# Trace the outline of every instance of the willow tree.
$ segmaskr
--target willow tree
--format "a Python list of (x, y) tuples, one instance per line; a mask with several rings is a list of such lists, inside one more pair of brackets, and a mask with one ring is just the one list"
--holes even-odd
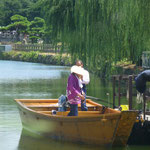
[(150, 39), (149, 34), (150, 17), (149, 15), (150, 1), (148, 0), (96, 0), (44, 0), (43, 7), (47, 28), (52, 31), (53, 38), (60, 41), (68, 46), (68, 53), (70, 53), (73, 59), (79, 58), (83, 60), (87, 67), (97, 73), (101, 76), (105, 76), (107, 74), (111, 72), (112, 64), (116, 62), (126, 58), (134, 63), (138, 62), (141, 56), (142, 50), (149, 50), (150, 48), (148, 43)]

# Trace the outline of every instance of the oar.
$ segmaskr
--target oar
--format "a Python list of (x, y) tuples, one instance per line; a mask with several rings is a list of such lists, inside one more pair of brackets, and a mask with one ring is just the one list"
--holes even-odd
[(88, 98), (98, 100), (105, 103), (109, 104), (113, 106), (113, 103), (108, 102), (99, 98), (98, 98), (91, 96), (86, 96), (86, 98)]

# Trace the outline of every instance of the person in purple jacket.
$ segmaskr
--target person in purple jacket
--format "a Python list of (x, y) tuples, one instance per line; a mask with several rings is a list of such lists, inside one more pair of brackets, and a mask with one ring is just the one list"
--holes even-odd
[(81, 89), (79, 85), (80, 83), (79, 84), (79, 79), (82, 79), (83, 73), (83, 69), (80, 67), (75, 65), (71, 67), (71, 73), (69, 77), (68, 76), (67, 91), (67, 97), (70, 104), (70, 111), (68, 115), (69, 116), (78, 116), (78, 104), (81, 104), (81, 100), (84, 100), (85, 99), (84, 95), (81, 94)]

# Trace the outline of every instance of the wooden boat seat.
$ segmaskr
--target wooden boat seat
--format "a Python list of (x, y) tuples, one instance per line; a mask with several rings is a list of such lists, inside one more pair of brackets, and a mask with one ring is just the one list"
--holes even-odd
[[(58, 110), (58, 102), (57, 104), (55, 103), (26, 103), (28, 102), (24, 103), (25, 106), (33, 110), (38, 111), (45, 111)], [(100, 107), (102, 106), (97, 106), (87, 103), (88, 110), (92, 111), (95, 110), (100, 110)], [(79, 103), (78, 109), (81, 110), (81, 106)], [(68, 106), (67, 108), (68, 112), (70, 109)]]
[[(99, 111), (78, 111), (78, 116), (90, 116), (103, 114)], [(57, 115), (60, 116), (67, 116), (69, 112), (70, 111), (60, 112), (57, 111), (56, 113), (56, 117)], [(52, 115), (52, 111), (37, 111), (40, 113)]]
[[(58, 108), (58, 105), (57, 107), (55, 106), (28, 106), (28, 108), (36, 111), (47, 111), (56, 110), (57, 112)], [(101, 110), (101, 108), (97, 106), (88, 106), (88, 110), (91, 111)], [(79, 106), (78, 108), (79, 112), (81, 110), (81, 106)], [(67, 109), (68, 112), (70, 109), (70, 107), (65, 108)]]
[[(34, 107), (59, 107), (58, 104), (58, 102), (57, 104), (55, 103), (24, 103), (24, 105), (31, 108)], [(96, 106), (88, 103), (87, 104), (86, 103), (87, 107), (91, 107)], [(78, 106), (79, 107), (81, 107), (80, 103)]]

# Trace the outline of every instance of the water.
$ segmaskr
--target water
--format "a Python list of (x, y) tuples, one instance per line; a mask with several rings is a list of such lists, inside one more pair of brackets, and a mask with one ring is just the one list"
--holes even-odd
[[(69, 68), (60, 66), (52, 66), (34, 63), (19, 62), (13, 61), (0, 61), (0, 150), (44, 150), (53, 149), (55, 150), (60, 149), (64, 150), (71, 149), (88, 150), (92, 149), (93, 150), (106, 150), (109, 148), (96, 147), (85, 145), (56, 141), (44, 138), (42, 138), (22, 130), (22, 127), (18, 110), (14, 101), (15, 98), (58, 98), (61, 94), (65, 94), (67, 80), (69, 73)], [(88, 87), (88, 94), (96, 97), (100, 97), (107, 100), (109, 103), (112, 96), (112, 87), (111, 82), (107, 82), (101, 81), (98, 77), (91, 76), (91, 81)], [(123, 148), (112, 148), (112, 150), (149, 150), (150, 146), (127, 146)]]

